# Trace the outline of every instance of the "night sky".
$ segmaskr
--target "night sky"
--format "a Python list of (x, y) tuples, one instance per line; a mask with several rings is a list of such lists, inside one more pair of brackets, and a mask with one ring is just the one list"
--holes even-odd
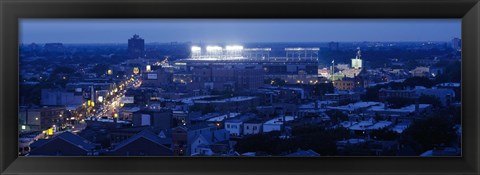
[(341, 42), (358, 41), (449, 41), (455, 37), (460, 37), (461, 29), (461, 19), (455, 19), (341, 19), (275, 19), (197, 19), (20, 19), (20, 42), (25, 43), (46, 43), (51, 42), (74, 43), (125, 43), (133, 34), (137, 34), (144, 38), (146, 43), (157, 42), (175, 42), (230, 43), (235, 44), (249, 42), (323, 42), (336, 41)]

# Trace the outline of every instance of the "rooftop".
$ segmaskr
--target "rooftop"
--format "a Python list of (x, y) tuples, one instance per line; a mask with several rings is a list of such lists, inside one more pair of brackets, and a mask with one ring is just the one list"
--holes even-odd
[(160, 145), (164, 146), (166, 144), (171, 144), (171, 140), (158, 137), (156, 134), (151, 131), (147, 129), (145, 129), (139, 133), (116, 145), (112, 151), (118, 150), (119, 149), (125, 146), (138, 139), (143, 138), (144, 138), (157, 144)]
[(286, 122), (294, 120), (296, 118), (293, 116), (285, 116), (283, 117), (277, 117), (272, 119), (265, 122), (264, 124), (272, 124), (276, 125), (278, 124), (280, 125), (284, 123), (284, 121), (283, 121), (285, 117), (285, 121), (288, 121)]
[(52, 141), (52, 140), (61, 139), (74, 145), (80, 148), (88, 151), (94, 149), (95, 147), (96, 146), (92, 143), (81, 137), (70, 132), (64, 132), (52, 138), (47, 140), (43, 140), (38, 143), (35, 144), (38, 144), (34, 147), (39, 147), (44, 145)]
[(384, 121), (374, 122), (373, 120), (369, 120), (367, 121), (361, 121), (348, 127), (351, 130), (372, 130), (381, 129), (389, 126), (393, 123), (389, 121)]
[(217, 97), (219, 96), (213, 95), (205, 95), (203, 96), (197, 96), (185, 98), (177, 100), (174, 101), (177, 101), (182, 102), (188, 104), (193, 104), (193, 101), (196, 100), (207, 98)]
[(310, 149), (308, 150), (300, 150), (296, 152), (286, 155), (286, 156), (291, 157), (313, 157), (320, 156), (320, 154)]
[[(369, 110), (369, 111), (380, 112), (395, 112), (406, 113), (410, 113), (415, 112), (415, 104), (414, 104), (400, 108), (396, 109), (392, 108), (386, 108), (385, 110), (385, 106), (386, 105), (382, 104), (377, 106), (372, 106)], [(419, 109), (423, 109), (427, 108), (431, 106), (430, 104), (419, 104)]]
[(212, 122), (217, 122), (224, 121), (224, 120), (229, 118), (233, 118), (239, 115), (241, 113), (236, 113), (232, 112), (234, 113), (230, 113), (218, 116), (219, 117), (214, 117), (207, 120), (207, 121)]
[(344, 110), (349, 111), (353, 111), (359, 109), (366, 108), (374, 106), (380, 106), (384, 104), (380, 102), (356, 102), (358, 103), (354, 103), (342, 106), (332, 107), (326, 107), (329, 109)]
[(459, 83), (447, 82), (449, 83), (441, 83), (436, 85), (438, 88), (438, 86), (447, 87), (459, 87), (462, 85)]
[(239, 97), (235, 97), (219, 100), (196, 100), (193, 102), (198, 103), (217, 103), (234, 102), (239, 102), (251, 100), (257, 97), (251, 96), (237, 96)]
[[(315, 102), (310, 102), (312, 103), (308, 103), (299, 105), (299, 108), (302, 109), (311, 109), (315, 108)], [(322, 106), (320, 105), (336, 104), (336, 102), (334, 101), (317, 101), (319, 109)]]

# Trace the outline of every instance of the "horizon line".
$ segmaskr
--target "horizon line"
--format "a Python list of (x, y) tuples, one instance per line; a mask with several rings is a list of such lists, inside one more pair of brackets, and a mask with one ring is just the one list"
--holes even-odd
[[(341, 43), (358, 43), (367, 42), (376, 43), (374, 42), (381, 43), (405, 43), (426, 42), (433, 42), (437, 43), (446, 42), (451, 42), (451, 40), (442, 41), (442, 40), (429, 40), (407, 41), (369, 41), (365, 40), (363, 41), (267, 41), (245, 42), (232, 42), (232, 44), (243, 44), (264, 43), (328, 43), (332, 42)], [(128, 40), (127, 42), (100, 42), (96, 43), (92, 42), (74, 43), (70, 42), (63, 42), (57, 41), (59, 42), (21, 42), (19, 43), (20, 45), (25, 44), (47, 44), (51, 43), (72, 44), (128, 44)], [(187, 43), (200, 44), (205, 45), (203, 44), (211, 43), (212, 45), (216, 45), (213, 43), (222, 44), (227, 43), (225, 42), (209, 42), (201, 43), (189, 41), (176, 41), (162, 42), (158, 41), (156, 42), (145, 42), (145, 44), (161, 44), (182, 43)], [(456, 38), (460, 39), (462, 38), (456, 37), (452, 38), (452, 39)]]

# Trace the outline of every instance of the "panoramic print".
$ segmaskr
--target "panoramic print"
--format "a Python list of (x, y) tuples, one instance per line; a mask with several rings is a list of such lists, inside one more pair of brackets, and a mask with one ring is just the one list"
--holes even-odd
[(378, 156), (461, 156), (462, 127), (461, 122), (461, 19), (20, 19), (19, 55), (18, 156), (192, 156), (271, 157)]

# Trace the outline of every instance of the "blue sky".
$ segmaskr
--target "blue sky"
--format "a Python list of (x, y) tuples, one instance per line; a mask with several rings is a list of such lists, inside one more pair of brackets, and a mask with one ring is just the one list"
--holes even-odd
[(124, 43), (134, 34), (139, 34), (147, 42), (183, 42), (190, 41), (196, 43), (200, 42), (207, 43), (234, 43), (257, 42), (322, 42), (337, 41), (341, 42), (354, 41), (449, 41), (455, 37), (460, 37), (461, 31), (461, 19), (456, 19), (20, 19), (20, 41), (24, 43), (43, 43), (52, 42), (75, 43)]

